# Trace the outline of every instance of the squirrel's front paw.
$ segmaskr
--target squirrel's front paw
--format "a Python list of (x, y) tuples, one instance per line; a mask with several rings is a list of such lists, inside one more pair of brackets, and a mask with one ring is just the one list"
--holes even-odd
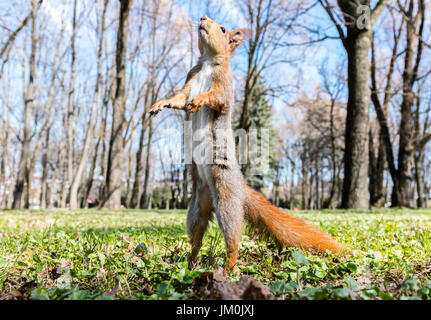
[(209, 99), (207, 95), (205, 94), (200, 94), (191, 100), (187, 107), (188, 111), (193, 112), (193, 113), (200, 110), (204, 105), (209, 103)]
[(150, 112), (149, 110), (150, 115), (155, 115), (159, 112), (164, 108), (171, 108), (172, 106), (170, 101), (168, 100), (163, 100), (156, 103), (151, 107)]

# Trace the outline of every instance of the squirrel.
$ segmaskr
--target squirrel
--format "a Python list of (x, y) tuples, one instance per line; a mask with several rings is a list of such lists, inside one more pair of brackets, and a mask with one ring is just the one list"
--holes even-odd
[(193, 142), (193, 160), (191, 168), (193, 182), (191, 203), (188, 210), (186, 225), (192, 249), (188, 259), (189, 267), (194, 268), (202, 244), (202, 240), (214, 211), (225, 241), (227, 256), (225, 271), (235, 271), (238, 257), (238, 250), (244, 219), (257, 230), (276, 241), (280, 245), (291, 246), (324, 253), (328, 250), (337, 255), (351, 254), (352, 250), (340, 244), (330, 236), (318, 230), (304, 221), (286, 213), (271, 204), (263, 195), (249, 187), (241, 171), (235, 155), (235, 142), (231, 123), (234, 95), (230, 63), (235, 49), (251, 35), (250, 29), (241, 28), (229, 32), (226, 28), (208, 17), (201, 16), (198, 28), (198, 43), (200, 55), (198, 62), (188, 73), (184, 86), (172, 99), (159, 101), (151, 107), (150, 115), (155, 115), (165, 108), (171, 108), (191, 112), (193, 134), (204, 135), (211, 151), (216, 150), (216, 156), (206, 154), (202, 160), (200, 156), (200, 145)]

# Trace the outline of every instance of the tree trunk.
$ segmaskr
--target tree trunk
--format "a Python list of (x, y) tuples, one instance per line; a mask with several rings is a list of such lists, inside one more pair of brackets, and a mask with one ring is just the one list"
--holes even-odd
[[(66, 138), (66, 173), (67, 185), (69, 189), (73, 182), (74, 177), (73, 172), (73, 152), (74, 132), (73, 128), (74, 112), (75, 69), (76, 61), (76, 52), (75, 48), (76, 30), (77, 0), (74, 0), (73, 9), (72, 27), (71, 46), (71, 67), (69, 85), (68, 100), (65, 112)], [(68, 194), (66, 189), (62, 200), (62, 207), (66, 207), (66, 198)], [(70, 201), (70, 195), (69, 197), (69, 203)]]
[(21, 153), (18, 168), (18, 172), (14, 187), (12, 208), (15, 209), (21, 208), (22, 204), (21, 203), (23, 197), (24, 185), (29, 173), (30, 144), (31, 140), (32, 126), (32, 121), (35, 96), (34, 84), (36, 73), (36, 60), (37, 30), (37, 2), (34, 0), (32, 2), (32, 18), (31, 41), (30, 66), (29, 75), (29, 80), (25, 87), (24, 98), (24, 103), (25, 109), (24, 114), (24, 126)]
[(94, 176), (97, 160), (98, 151), (100, 142), (100, 138), (99, 138), (94, 148), (94, 151), (90, 169), (88, 175), (87, 181), (85, 187), (85, 191), (83, 196), (83, 200), (81, 204), (81, 207), (87, 207), (87, 200), (90, 194), (92, 188)]
[(420, 151), (415, 156), (415, 176), (417, 192), (418, 197), (417, 200), (417, 207), (420, 208), (424, 208), (425, 206), (425, 198), (424, 189), (424, 184), (422, 172), (422, 166), (424, 158), (424, 153)]
[(308, 200), (307, 198), (308, 208), (311, 209), (315, 209), (313, 205), (313, 190), (315, 174), (313, 174), (313, 159), (310, 155), (309, 163), (309, 167), (308, 168), (310, 172), (309, 176), (308, 187)]
[(151, 200), (149, 184), (150, 168), (150, 162), (151, 150), (152, 142), (151, 144), (153, 131), (152, 119), (150, 118), (148, 127), (148, 131), (146, 159), (145, 167), (144, 182), (142, 197), (141, 209), (142, 208), (148, 208), (150, 204)]
[(279, 205), (280, 199), (279, 192), (280, 180), (281, 166), (278, 164), (276, 164), (275, 169), (275, 178), (273, 184), (273, 194), (272, 198), (274, 205), (278, 207)]
[(47, 192), (48, 186), (47, 182), (49, 170), (49, 163), (48, 158), (49, 148), (49, 144), (50, 128), (48, 128), (45, 134), (46, 134), (45, 139), (45, 144), (44, 151), (42, 157), (42, 172), (41, 187), (40, 204), (40, 208), (42, 209), (46, 209), (47, 205)]
[(133, 167), (133, 155), (132, 151), (133, 143), (132, 144), (133, 139), (134, 131), (132, 131), (130, 137), (131, 142), (129, 144), (129, 148), (127, 152), (127, 156), (128, 160), (127, 167), (126, 188), (124, 200), (125, 206), (128, 206), (131, 196), (131, 191), (132, 187), (131, 186), (131, 182)]
[(123, 157), (124, 141), (123, 134), (125, 127), (126, 91), (125, 93), (126, 83), (126, 54), (127, 44), (128, 22), (129, 14), (132, 0), (120, 0), (119, 24), (117, 33), (116, 52), (116, 68), (115, 91), (112, 103), (113, 108), (113, 112), (111, 136), (109, 146), (108, 160), (106, 180), (106, 188), (104, 198), (102, 204), (112, 209), (120, 209), (121, 205), (121, 172)]
[[(371, 46), (371, 30), (366, 28), (360, 29), (356, 22), (359, 17), (357, 9), (357, 4), (351, 1), (346, 1), (338, 0), (339, 4), (345, 16), (347, 31), (347, 35), (345, 39), (345, 46), (348, 58), (348, 82), (349, 94), (348, 98), (345, 137), (344, 176), (341, 208), (369, 209), (368, 188), (367, 176), (368, 174), (368, 141), (370, 90), (368, 83), (370, 76), (370, 65), (368, 57)], [(361, 4), (369, 5), (369, 1), (361, 1)], [(355, 23), (350, 22), (353, 16)]]
[(92, 139), (94, 135), (94, 131), (96, 114), (98, 109), (99, 92), (99, 88), (101, 80), (102, 56), (104, 39), (105, 25), (105, 16), (108, 4), (108, 0), (105, 0), (104, 3), (100, 33), (97, 57), (97, 73), (94, 96), (92, 106), (88, 123), (88, 127), (86, 132), (81, 156), (77, 169), (73, 177), (72, 182), (70, 189), (70, 208), (74, 210), (78, 209), (78, 189), (81, 183), (82, 177), (87, 161), (90, 144)]
[[(390, 88), (390, 79), (397, 54), (397, 46), (404, 21), (406, 26), (406, 47), (404, 51), (404, 68), (402, 78), (403, 84), (402, 88), (403, 94), (401, 106), (401, 115), (399, 147), (397, 164), (398, 168), (396, 169), (386, 118), (375, 92), (374, 91), (372, 97), (381, 128), (381, 132), (385, 142), (385, 153), (388, 166), (394, 184), (392, 192), (392, 206), (397, 207), (414, 207), (413, 171), (415, 146), (415, 135), (412, 108), (414, 101), (414, 96), (413, 88), (414, 84), (418, 78), (418, 70), (423, 49), (423, 42), (422, 38), (425, 21), (424, 15), (425, 9), (425, 2), (421, 0), (419, 1), (409, 1), (407, 10), (404, 8), (399, 8), (403, 13), (403, 20), (399, 28), (399, 32), (394, 37), (394, 46), (388, 76), (388, 83)], [(387, 85), (384, 106), (386, 106), (389, 101), (387, 92), (389, 92)], [(376, 89), (374, 70), (372, 79), (374, 90)], [(416, 14), (414, 11), (415, 3), (418, 3), (418, 8)], [(416, 54), (414, 49), (417, 43)], [(419, 30), (416, 29), (419, 23)]]
[(383, 139), (380, 133), (379, 134), (379, 141), (377, 158), (376, 167), (376, 178), (375, 185), (376, 187), (375, 192), (375, 196), (374, 200), (371, 204), (378, 206), (382, 206), (384, 201), (385, 196), (383, 192), (384, 188), (384, 183), (385, 161), (385, 148)]
[[(99, 139), (102, 145), (102, 148), (100, 156), (100, 164), (99, 162), (100, 170), (100, 176), (102, 177), (106, 177), (106, 169), (105, 165), (106, 151), (106, 134), (108, 115), (108, 107), (110, 92), (108, 89), (106, 93), (105, 91), (104, 103), (103, 101), (104, 114), (102, 119), (100, 136)], [(105, 181), (101, 181), (98, 192), (98, 196), (100, 201), (103, 201), (103, 197), (105, 193)], [(112, 89), (112, 84), (111, 87)]]
[(319, 210), (320, 208), (320, 192), (319, 190), (320, 174), (319, 157), (320, 159), (318, 152), (316, 152), (314, 161), (315, 163), (315, 175), (316, 179), (315, 190), (315, 200), (316, 206), (315, 204), (315, 209)]
[(47, 188), (47, 207), (49, 207), (52, 205), (57, 206), (58, 204), (58, 196), (59, 194), (57, 188), (57, 177), (60, 170), (60, 161), (58, 158), (55, 165), (51, 167), (52, 173), (50, 181)]
[(295, 202), (294, 203), (295, 197), (295, 191), (294, 193), (295, 183), (294, 179), (295, 177), (295, 163), (294, 161), (290, 161), (291, 163), (291, 181), (289, 193), (287, 196), (289, 197), (289, 208), (292, 209), (293, 209)]
[(376, 196), (377, 183), (376, 179), (377, 167), (377, 159), (375, 156), (373, 137), (371, 128), (370, 127), (369, 134), (369, 173), (368, 171), (369, 179), (369, 187), (370, 201), (370, 205), (374, 205)]
[(301, 202), (302, 209), (308, 209), (307, 200), (308, 196), (307, 187), (307, 176), (306, 157), (306, 152), (305, 147), (302, 151), (301, 159), (302, 169), (302, 177), (301, 192), (302, 204)]
[(398, 161), (397, 180), (394, 184), (392, 199), (392, 205), (400, 207), (414, 207), (413, 171), (414, 163), (414, 148), (415, 140), (412, 108), (415, 96), (413, 90), (413, 84), (415, 80), (415, 76), (413, 72), (414, 64), (414, 56), (415, 46), (417, 39), (416, 30), (416, 25), (412, 23), (414, 6), (412, 1), (410, 1), (407, 17), (409, 21), (406, 24), (406, 47), (404, 63), (403, 80), (403, 95), (401, 107), (400, 139), (399, 144)]
[(4, 185), (4, 190), (5, 190), (3, 202), (2, 207), (6, 208), (10, 208), (12, 206), (13, 196), (13, 192), (15, 183), (14, 166), (14, 158), (11, 151), (11, 144), (10, 123), (9, 118), (10, 120), (10, 112), (8, 109), (7, 114), (7, 123), (5, 127), (6, 131), (4, 150), (3, 155), (8, 165), (9, 171), (9, 175), (8, 179), (9, 181), (9, 185), (6, 193), (6, 185)]
[(145, 132), (147, 128), (145, 114), (145, 112), (142, 117), (141, 126), (141, 133), (140, 133), (138, 150), (136, 153), (136, 161), (135, 174), (134, 183), (132, 188), (130, 200), (129, 205), (130, 208), (139, 208), (139, 197), (141, 193), (141, 184), (142, 162), (142, 154), (144, 146), (144, 140)]
[(67, 151), (66, 144), (62, 141), (60, 154), (62, 155), (61, 158), (62, 161), (61, 166), (62, 176), (60, 193), (60, 197), (58, 205), (61, 208), (66, 208), (67, 196), (68, 185), (67, 172), (67, 165), (66, 161), (67, 157), (66, 155)]
[(7, 203), (6, 180), (7, 182), (6, 171), (6, 164), (7, 154), (8, 142), (7, 144), (8, 138), (8, 133), (6, 129), (6, 122), (1, 125), (0, 131), (0, 135), (2, 151), (0, 162), (0, 199), (1, 197), (0, 207), (5, 208)]
[(332, 176), (331, 187), (328, 198), (323, 205), (324, 208), (332, 208), (334, 199), (338, 185), (337, 166), (337, 158), (335, 141), (336, 139), (334, 129), (335, 125), (334, 120), (334, 113), (335, 99), (332, 99), (330, 109), (330, 137), (331, 159), (331, 166)]

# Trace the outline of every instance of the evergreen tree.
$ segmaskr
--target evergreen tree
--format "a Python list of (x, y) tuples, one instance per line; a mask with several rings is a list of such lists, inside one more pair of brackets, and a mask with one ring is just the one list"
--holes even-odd
[[(250, 117), (250, 127), (247, 133), (250, 142), (250, 139), (252, 130), (257, 130), (257, 139), (258, 143), (257, 153), (258, 157), (261, 157), (261, 151), (264, 146), (269, 149), (269, 170), (263, 175), (255, 175), (250, 169), (252, 159), (249, 158), (247, 163), (241, 167), (249, 185), (256, 190), (261, 191), (264, 186), (264, 182), (265, 178), (273, 179), (275, 170), (275, 156), (274, 145), (276, 137), (276, 133), (271, 124), (271, 109), (272, 107), (267, 100), (265, 93), (265, 87), (261, 78), (259, 77), (252, 93), (252, 99), (251, 108), (249, 113)], [(263, 132), (266, 128), (269, 132), (269, 140), (264, 136)]]

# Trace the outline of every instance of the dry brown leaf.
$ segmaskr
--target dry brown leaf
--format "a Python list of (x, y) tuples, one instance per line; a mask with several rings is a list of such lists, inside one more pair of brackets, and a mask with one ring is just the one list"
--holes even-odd
[(211, 272), (206, 272), (195, 278), (193, 284), (192, 288), (195, 295), (198, 296), (204, 295), (210, 299), (225, 300), (268, 300), (275, 299), (271, 293), (269, 288), (253, 278), (249, 276), (244, 276), (238, 281), (234, 282), (227, 280), (223, 273), (223, 269), (221, 268)]
[(222, 282), (226, 281), (228, 279), (225, 276), (223, 268), (219, 268), (215, 270), (213, 274), (213, 278), (215, 281)]
[(12, 291), (1, 297), (0, 296), (0, 300), (12, 300), (17, 299), (22, 297), (23, 295), (20, 291), (16, 290), (14, 290)]
[(120, 235), (120, 240), (124, 241), (129, 244), (132, 244), (130, 237), (123, 235), (121, 237)]
[(73, 269), (73, 265), (71, 261), (69, 260), (63, 260), (61, 263), (61, 268), (72, 269)]
[(106, 277), (107, 271), (103, 268), (99, 268), (98, 272), (96, 276), (96, 279), (99, 281), (104, 280)]
[(382, 259), (383, 257), (381, 252), (379, 251), (371, 251), (370, 253), (372, 254), (375, 259)]
[(214, 283), (210, 296), (211, 299), (232, 300), (270, 300), (274, 299), (274, 298), (269, 288), (253, 278), (249, 276), (243, 276), (239, 281), (235, 282), (226, 281), (224, 282), (218, 282)]

